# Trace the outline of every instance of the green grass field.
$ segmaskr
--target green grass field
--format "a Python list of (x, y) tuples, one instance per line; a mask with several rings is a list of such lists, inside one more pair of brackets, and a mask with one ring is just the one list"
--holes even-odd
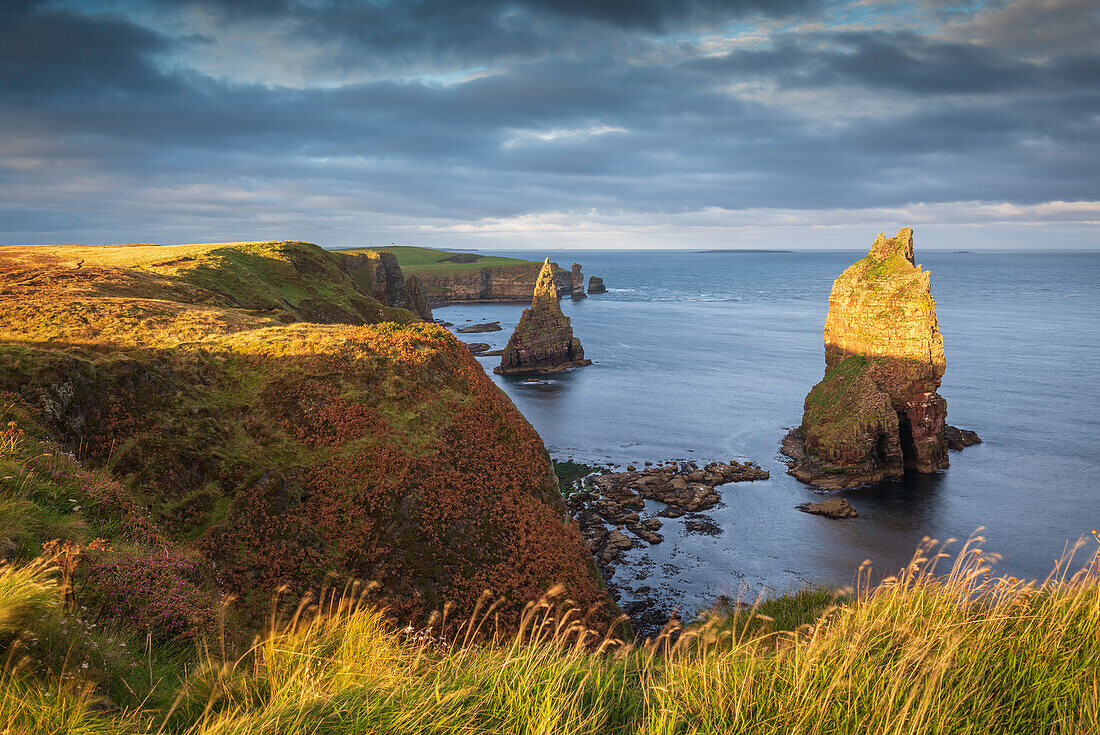
[[(485, 267), (526, 265), (537, 264), (536, 261), (496, 256), (483, 256), (472, 253), (450, 252), (429, 248), (410, 246), (389, 246), (391, 247), (342, 249), (338, 252), (362, 252), (368, 250), (393, 252), (405, 275), (422, 275), (426, 274), (439, 275), (478, 270)], [(449, 257), (468, 254), (477, 256), (476, 262), (466, 263), (443, 262)]]

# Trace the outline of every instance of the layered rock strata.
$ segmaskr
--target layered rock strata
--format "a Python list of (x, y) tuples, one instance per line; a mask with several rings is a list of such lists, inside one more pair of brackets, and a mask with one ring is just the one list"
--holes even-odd
[(544, 264), (535, 288), (531, 308), (525, 309), (503, 353), (501, 363), (493, 372), (507, 375), (552, 373), (575, 367), (590, 365), (591, 361), (584, 358), (584, 352), (579, 340), (573, 336), (570, 320), (563, 315), (558, 300), (558, 290), (554, 280), (554, 265), (547, 259)]
[(791, 459), (789, 472), (800, 480), (825, 488), (842, 488), (901, 476), (907, 468), (926, 474), (947, 467), (946, 401), (936, 392), (945, 369), (944, 348), (930, 291), (930, 274), (914, 262), (912, 230), (904, 227), (891, 239), (880, 233), (866, 257), (846, 269), (833, 285), (825, 330), (826, 375), (806, 397), (802, 425), (785, 438), (782, 449)]
[(573, 263), (571, 269), (571, 298), (576, 299), (586, 298), (582, 270), (582, 266), (577, 263)]
[(588, 294), (603, 294), (607, 292), (607, 290), (601, 277), (591, 276), (589, 279)]

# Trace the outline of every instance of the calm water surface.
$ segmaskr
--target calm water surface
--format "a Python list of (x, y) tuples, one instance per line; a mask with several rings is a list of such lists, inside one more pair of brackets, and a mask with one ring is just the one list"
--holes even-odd
[[(905, 564), (922, 537), (964, 539), (983, 525), (987, 549), (1004, 555), (999, 571), (1043, 578), (1066, 545), (1100, 524), (1100, 490), (1096, 478), (1100, 445), (1100, 253), (965, 253), (918, 251), (918, 261), (929, 269), (949, 366), (941, 388), (952, 424), (977, 431), (985, 443), (951, 455), (951, 467), (933, 475), (909, 475), (903, 481), (845, 492), (861, 517), (840, 522), (798, 512), (794, 506), (817, 495), (787, 474), (777, 452), (786, 430), (800, 422), (804, 394), (824, 375), (823, 328), (832, 281), (863, 252), (729, 254), (684, 252), (552, 252), (550, 258), (565, 267), (580, 261), (586, 274), (603, 276), (610, 293), (561, 304), (594, 365), (533, 385), (493, 376), (541, 435), (555, 459), (621, 464), (670, 459), (752, 459), (771, 472), (771, 480), (722, 486), (723, 505), (709, 512), (723, 530), (718, 536), (686, 535), (679, 520), (665, 520), (665, 543), (629, 551), (614, 580), (628, 589), (649, 586), (663, 601), (688, 611), (719, 594), (753, 594), (761, 588), (782, 590), (808, 582), (848, 584), (864, 559), (890, 572)], [(506, 331), (460, 337), (503, 347), (524, 306), (493, 304), (438, 308), (436, 316), (460, 325), (499, 319)], [(489, 371), (500, 358), (479, 358)]]

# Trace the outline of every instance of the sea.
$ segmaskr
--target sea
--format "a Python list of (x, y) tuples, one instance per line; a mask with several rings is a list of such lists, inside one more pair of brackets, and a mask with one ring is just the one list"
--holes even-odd
[[(950, 454), (950, 467), (933, 474), (908, 473), (903, 479), (843, 492), (860, 517), (836, 521), (798, 511), (795, 506), (822, 496), (788, 475), (778, 448), (787, 431), (800, 423), (804, 396), (824, 374), (823, 328), (832, 281), (866, 251), (786, 252), (607, 251), (485, 252), (529, 258), (548, 256), (564, 268), (580, 262), (585, 276), (602, 276), (609, 293), (560, 302), (593, 365), (533, 382), (491, 374), (500, 357), (478, 359), (540, 435), (554, 459), (617, 467), (669, 460), (752, 460), (770, 472), (770, 480), (721, 485), (722, 505), (707, 512), (715, 523), (685, 525), (684, 519), (664, 519), (663, 544), (638, 544), (617, 567), (613, 581), (625, 601), (643, 599), (688, 617), (723, 595), (744, 600), (816, 585), (851, 586), (862, 563), (885, 575), (904, 567), (924, 538), (953, 542), (948, 552), (978, 534), (986, 551), (1002, 555), (995, 572), (1042, 581), (1075, 541), (1097, 544), (1089, 532), (1100, 524), (1100, 252), (994, 251), (918, 251), (916, 260), (929, 271), (948, 366), (939, 392), (948, 401), (948, 423), (978, 432), (983, 444)], [(436, 308), (435, 316), (459, 326), (499, 320), (503, 331), (458, 336), (502, 349), (525, 306), (521, 304), (469, 304)]]

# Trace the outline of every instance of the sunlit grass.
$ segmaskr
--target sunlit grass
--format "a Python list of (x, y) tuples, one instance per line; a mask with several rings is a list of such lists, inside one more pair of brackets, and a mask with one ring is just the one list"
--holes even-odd
[[(26, 733), (61, 732), (62, 723), (76, 732), (297, 733), (874, 733), (1088, 733), (1100, 728), (1100, 559), (1094, 549), (1075, 562), (1068, 556), (1043, 583), (992, 576), (989, 557), (973, 542), (956, 555), (951, 569), (936, 569), (947, 557), (944, 548), (927, 543), (903, 572), (871, 586), (867, 572), (845, 599), (822, 590), (808, 590), (752, 607), (717, 609), (705, 622), (637, 646), (589, 628), (550, 597), (528, 607), (517, 636), (494, 637), (495, 612), (486, 606), (468, 623), (415, 631), (395, 626), (377, 609), (359, 604), (357, 594), (332, 595), (324, 605), (303, 605), (292, 619), (273, 626), (244, 656), (225, 658), (215, 643), (206, 646), (170, 705), (157, 711), (88, 714), (95, 692), (21, 676), (9, 661), (0, 695), (0, 724)], [(40, 590), (43, 579), (29, 572), (28, 584)]]

